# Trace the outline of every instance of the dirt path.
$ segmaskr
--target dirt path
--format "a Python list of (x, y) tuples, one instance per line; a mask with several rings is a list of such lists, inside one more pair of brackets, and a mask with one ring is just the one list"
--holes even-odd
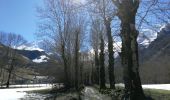
[(98, 90), (92, 87), (85, 87), (85, 88), (82, 92), (83, 96), (82, 97), (81, 96), (82, 100), (111, 100), (111, 97), (110, 97), (106, 95), (101, 94)]

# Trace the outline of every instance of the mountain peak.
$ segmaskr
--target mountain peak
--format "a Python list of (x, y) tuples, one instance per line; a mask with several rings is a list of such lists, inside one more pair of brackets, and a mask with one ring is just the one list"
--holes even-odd
[(39, 47), (38, 42), (34, 42), (36, 41), (22, 45), (16, 48), (19, 50), (23, 50), (34, 51), (36, 50), (41, 52), (44, 51), (44, 50)]
[(158, 37), (161, 37), (163, 35), (168, 35), (169, 34), (170, 36), (170, 23), (167, 24), (162, 26), (160, 32), (158, 32)]

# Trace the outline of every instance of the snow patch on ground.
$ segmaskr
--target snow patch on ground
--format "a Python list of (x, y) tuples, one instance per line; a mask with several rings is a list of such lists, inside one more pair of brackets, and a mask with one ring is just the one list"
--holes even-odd
[(145, 89), (157, 89), (166, 90), (170, 90), (170, 84), (152, 84), (148, 85), (143, 85), (141, 86)]
[(112, 100), (109, 96), (101, 94), (98, 90), (92, 87), (84, 87), (86, 88), (82, 91), (82, 95), (81, 99), (84, 100)]
[(0, 100), (18, 100), (22, 98), (24, 98), (24, 95), (25, 97), (27, 93), (25, 91), (41, 90), (46, 89), (50, 89), (52, 87), (49, 83), (48, 85), (39, 85), (40, 87), (26, 88), (14, 88), (4, 89), (0, 89)]
[[(145, 84), (147, 85), (142, 85), (143, 89), (157, 89), (166, 90), (170, 90), (170, 84)], [(116, 84), (116, 86), (124, 87), (124, 84), (122, 83), (118, 83), (120, 84)]]
[(32, 61), (36, 63), (48, 62), (47, 61), (49, 58), (45, 55), (43, 55), (41, 56), (40, 57), (33, 60)]

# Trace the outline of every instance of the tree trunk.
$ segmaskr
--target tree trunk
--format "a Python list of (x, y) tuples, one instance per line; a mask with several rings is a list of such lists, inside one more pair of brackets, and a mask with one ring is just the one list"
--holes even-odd
[(14, 67), (13, 62), (12, 60), (12, 64), (9, 66), (11, 66), (9, 70), (8, 79), (7, 78), (6, 88), (9, 88), (11, 76), (13, 69)]
[(109, 59), (109, 67), (108, 65), (109, 77), (110, 87), (111, 89), (115, 89), (115, 84), (114, 69), (114, 57), (113, 44), (113, 40), (111, 30), (111, 25), (110, 27), (111, 23), (111, 19), (105, 19), (105, 24), (107, 32), (108, 43), (108, 47)]
[(105, 62), (104, 57), (104, 41), (102, 36), (99, 38), (101, 38), (100, 51), (100, 89), (105, 89), (106, 88), (105, 83), (105, 71), (104, 60)]
[(131, 49), (131, 44), (130, 35), (126, 33), (129, 33), (130, 31), (128, 27), (129, 27), (128, 24), (122, 24), (121, 37), (122, 35), (122, 54), (121, 52), (122, 56), (122, 60), (123, 72), (123, 76), (125, 87), (125, 96), (126, 100), (128, 97), (129, 99), (132, 91), (132, 81), (130, 73), (131, 73), (132, 63), (132, 58), (131, 54), (132, 56)]
[(70, 87), (70, 82), (68, 74), (68, 71), (67, 60), (65, 52), (65, 45), (66, 44), (62, 43), (62, 57), (64, 65), (64, 72), (65, 78), (64, 82), (65, 88), (69, 89)]
[(138, 32), (136, 31), (135, 24), (135, 17), (132, 17), (131, 15), (131, 19), (132, 20), (128, 19), (129, 22), (128, 23), (124, 22), (122, 22), (122, 28), (121, 32), (122, 38), (122, 56), (124, 71), (123, 70), (124, 75), (125, 91), (125, 96), (126, 98), (130, 98), (130, 100), (143, 100), (144, 98), (144, 94), (142, 88), (140, 79), (139, 74), (139, 68), (138, 51), (138, 45), (137, 40)]
[(0, 78), (2, 75), (2, 69), (4, 68), (0, 67)]
[(4, 78), (5, 74), (4, 76), (5, 69), (2, 73), (2, 75), (1, 86), (2, 87), (4, 82)]
[[(11, 75), (14, 69), (14, 64), (16, 59), (15, 58), (16, 54), (16, 50), (14, 50), (14, 52), (12, 53), (14, 53), (11, 58), (11, 62), (9, 66), (10, 66), (9, 69), (9, 73), (6, 85), (6, 88), (9, 88), (10, 83)], [(11, 50), (11, 52), (12, 52), (12, 51)], [(9, 59), (9, 61), (10, 61), (10, 60)]]
[(99, 69), (99, 63), (98, 50), (95, 50), (95, 69), (96, 67), (95, 76), (95, 83), (99, 85), (99, 72), (100, 74)]
[(136, 14), (140, 3), (140, 0), (122, 0), (121, 2), (118, 0), (113, 0), (113, 2), (118, 8), (118, 16), (121, 21), (121, 28), (122, 48), (122, 64), (124, 68), (123, 72), (124, 76), (125, 90), (125, 95), (124, 99), (137, 100), (144, 100), (144, 95), (139, 74), (139, 68), (138, 51), (138, 44), (137, 42), (138, 32), (135, 27), (136, 22), (135, 21)]
[(83, 64), (81, 64), (80, 67), (80, 85), (83, 85)]
[(78, 64), (79, 52), (79, 42), (78, 44), (79, 40), (79, 32), (76, 32), (75, 46), (75, 87), (77, 91), (79, 88), (79, 68)]
[(132, 73), (132, 77), (134, 86), (135, 94), (134, 93), (135, 97), (134, 99), (139, 98), (137, 97), (141, 97), (141, 99), (144, 95), (142, 88), (142, 86), (139, 73), (139, 60), (138, 51), (138, 47), (137, 38), (139, 33), (136, 29), (134, 25), (135, 24), (131, 24), (131, 36), (132, 40), (131, 42), (132, 56), (133, 64)]

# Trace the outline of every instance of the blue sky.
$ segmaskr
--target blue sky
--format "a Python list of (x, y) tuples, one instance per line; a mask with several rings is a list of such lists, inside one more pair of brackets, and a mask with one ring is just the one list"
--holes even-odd
[(0, 0), (0, 31), (7, 32), (11, 32), (23, 35), (28, 41), (34, 41), (36, 38), (34, 34), (36, 33), (37, 29), (37, 25), (38, 19), (36, 9), (37, 6), (39, 6), (43, 4), (43, 0)]

